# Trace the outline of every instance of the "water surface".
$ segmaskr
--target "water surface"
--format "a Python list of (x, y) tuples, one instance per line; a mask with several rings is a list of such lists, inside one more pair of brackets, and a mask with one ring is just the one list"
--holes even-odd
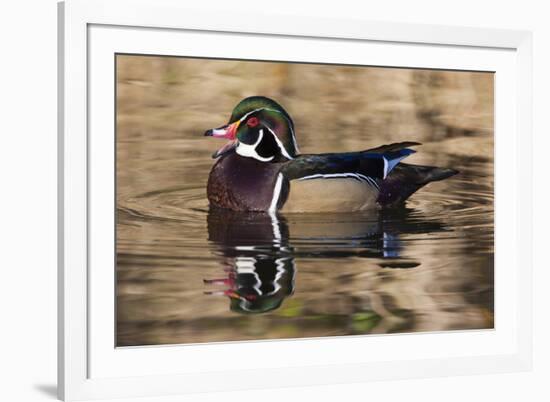
[[(290, 69), (277, 63), (252, 63), (224, 62), (154, 57), (119, 56), (117, 87), (117, 346), (164, 344), (493, 328), (493, 201), (492, 74), (342, 67), (338, 70), (298, 65)], [(201, 136), (204, 130), (224, 123), (234, 103), (262, 87), (263, 94), (281, 101), (295, 118), (302, 152), (316, 152), (356, 150), (400, 140), (424, 142), (409, 162), (451, 167), (460, 170), (459, 176), (421, 188), (402, 208), (348, 214), (304, 214), (274, 215), (210, 210), (204, 188), (213, 161), (209, 155), (223, 143)], [(350, 89), (342, 94), (329, 86), (338, 79), (370, 87), (360, 95)], [(315, 83), (325, 82), (324, 98), (311, 98), (312, 91), (321, 91)], [(206, 86), (219, 94), (214, 101), (198, 89)], [(350, 116), (350, 99), (365, 99)], [(312, 105), (315, 101), (324, 108), (319, 120)], [(265, 70), (273, 79), (266, 84)]]

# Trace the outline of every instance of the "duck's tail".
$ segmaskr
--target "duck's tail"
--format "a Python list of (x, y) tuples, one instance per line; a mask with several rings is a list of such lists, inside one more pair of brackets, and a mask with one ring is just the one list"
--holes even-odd
[(377, 200), (380, 205), (385, 206), (393, 206), (402, 203), (412, 195), (416, 191), (430, 182), (442, 180), (457, 174), (459, 172), (453, 169), (428, 166), (414, 165), (399, 163), (391, 172), (386, 179), (380, 182), (380, 192)]

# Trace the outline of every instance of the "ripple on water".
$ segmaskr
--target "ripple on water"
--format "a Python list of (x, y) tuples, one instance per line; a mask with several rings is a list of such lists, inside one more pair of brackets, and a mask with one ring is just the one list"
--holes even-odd
[[(353, 214), (290, 214), (273, 217), (267, 214), (209, 211), (203, 182), (190, 182), (181, 186), (169, 186), (119, 199), (117, 219), (117, 279), (123, 331), (148, 322), (175, 343), (207, 340), (214, 328), (226, 338), (229, 327), (238, 339), (277, 337), (277, 328), (294, 322), (298, 336), (348, 333), (420, 331), (425, 329), (482, 328), (492, 326), (493, 201), (492, 184), (488, 178), (476, 172), (477, 166), (462, 166), (462, 173), (446, 181), (428, 185), (413, 196), (405, 207)], [(233, 300), (224, 293), (233, 282), (239, 284), (235, 291), (246, 291), (249, 281), (239, 282), (239, 275), (255, 269), (263, 282), (266, 276), (281, 279), (282, 298), (268, 301), (276, 310), (266, 310), (266, 328), (253, 326), (259, 335), (250, 335), (238, 314)], [(129, 336), (139, 344), (147, 343), (149, 338), (132, 332)], [(315, 327), (316, 323), (327, 325), (326, 329)], [(121, 339), (129, 339), (121, 332)]]

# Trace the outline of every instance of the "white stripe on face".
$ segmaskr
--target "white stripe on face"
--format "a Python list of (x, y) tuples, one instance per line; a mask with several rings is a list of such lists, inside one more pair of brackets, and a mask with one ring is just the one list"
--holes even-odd
[(290, 156), (278, 137), (277, 136), (269, 127), (267, 127), (269, 131), (273, 136), (281, 152), (287, 159), (291, 160), (294, 159)]

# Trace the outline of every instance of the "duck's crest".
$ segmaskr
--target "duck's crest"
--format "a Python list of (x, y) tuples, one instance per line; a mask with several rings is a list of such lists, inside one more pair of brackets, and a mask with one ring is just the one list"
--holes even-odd
[(244, 99), (234, 108), (230, 118), (229, 123), (233, 123), (244, 118), (253, 112), (263, 110), (265, 118), (271, 121), (271, 129), (284, 146), (288, 153), (293, 159), (299, 152), (296, 138), (293, 120), (284, 108), (277, 102), (269, 98), (262, 96), (252, 96)]

